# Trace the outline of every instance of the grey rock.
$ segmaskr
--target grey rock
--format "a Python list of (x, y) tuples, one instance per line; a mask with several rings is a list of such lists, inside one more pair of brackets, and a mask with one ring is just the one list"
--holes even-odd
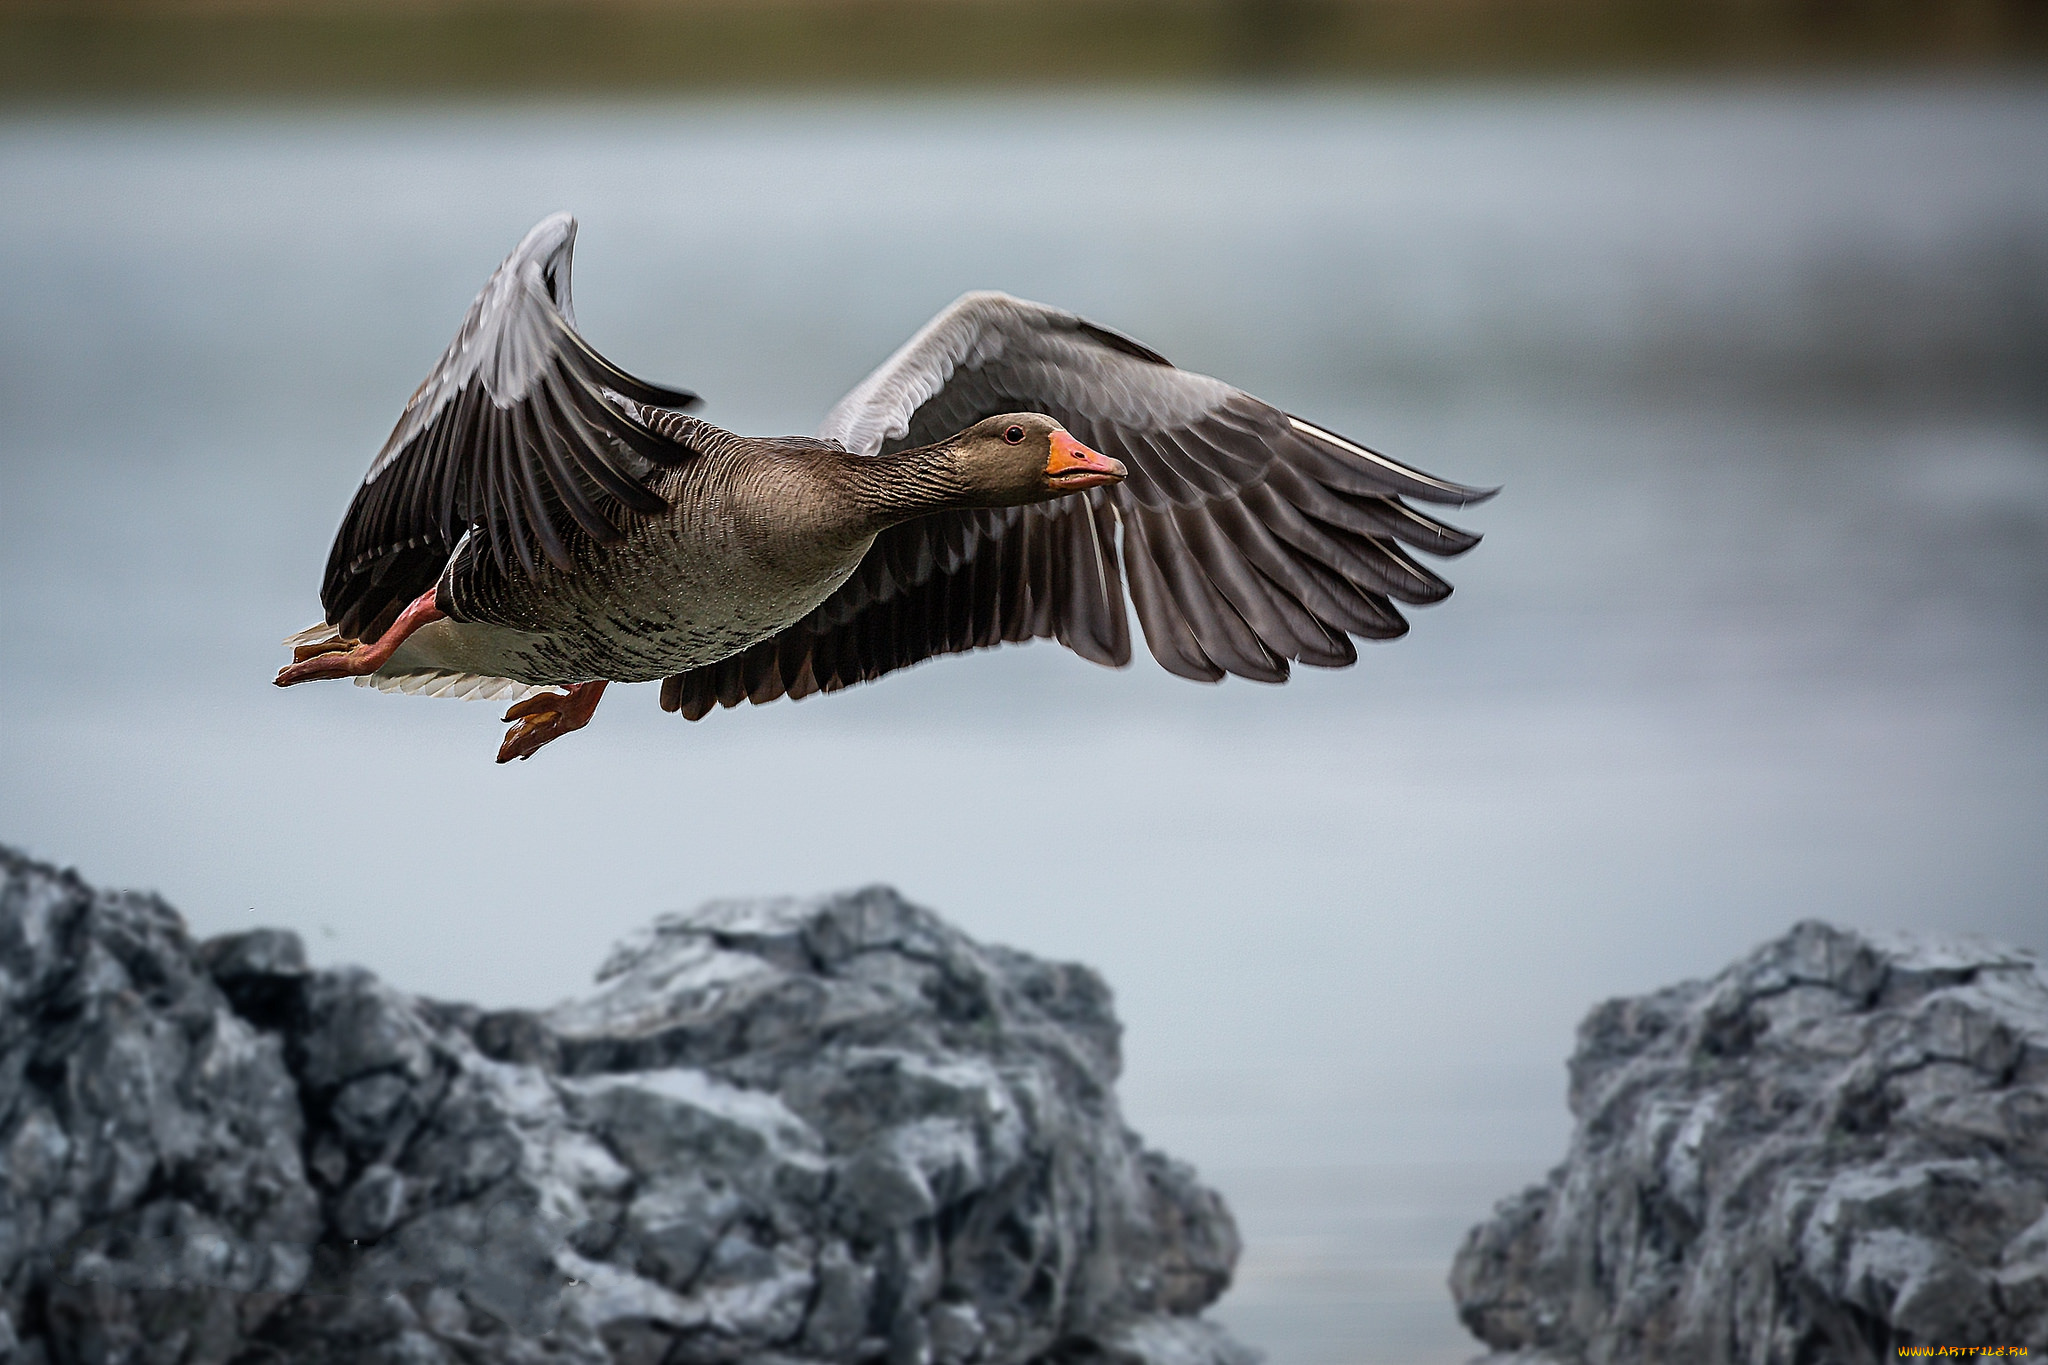
[(292, 932), (267, 928), (213, 938), (198, 946), (197, 965), (223, 991), (239, 1015), (265, 1029), (278, 1029), (297, 997), (299, 981), (309, 974), (302, 940)]
[(252, 931), (219, 936), (198, 945), (197, 960), (201, 968), (218, 983), (270, 980), (295, 980), (309, 974), (303, 943), (299, 936), (291, 931), (263, 928)]
[(1711, 979), (1602, 1005), (1582, 1023), (1569, 1075), (1575, 1132), (1567, 1159), (1545, 1182), (1501, 1203), (1459, 1250), (1450, 1280), (1463, 1322), (1507, 1362), (1637, 1362), (1871, 1363), (1896, 1359), (1900, 1347), (1988, 1345), (2048, 1350), (2048, 989), (2030, 957), (2012, 950), (1905, 938), (1879, 940), (1808, 921)]
[(281, 1040), (242, 1021), (203, 970), (178, 916), (154, 896), (94, 892), (76, 877), (0, 851), (0, 1306), (14, 1358), (86, 1362), (227, 1361), (252, 1318), (304, 1283), (320, 1225), (319, 1204), (301, 1165), (302, 1118)]
[(591, 996), (547, 1012), (487, 1010), (408, 997), (358, 969), (312, 970), (295, 936), (265, 929), (192, 944), (176, 914), (153, 897), (110, 895), (0, 848), (0, 1358), (12, 1365), (260, 1365), (711, 1365), (888, 1361), (896, 1365), (997, 1365), (1098, 1359), (1140, 1365), (1241, 1365), (1255, 1358), (1197, 1315), (1227, 1288), (1239, 1245), (1227, 1208), (1185, 1166), (1143, 1147), (1117, 1110), (1118, 1027), (1095, 974), (980, 945), (884, 888), (803, 901), (725, 902), (660, 920), (611, 955)]
[(1198, 1319), (1157, 1315), (1124, 1321), (1106, 1332), (1069, 1341), (1057, 1352), (1058, 1365), (1255, 1365), (1261, 1357), (1236, 1342), (1214, 1324)]

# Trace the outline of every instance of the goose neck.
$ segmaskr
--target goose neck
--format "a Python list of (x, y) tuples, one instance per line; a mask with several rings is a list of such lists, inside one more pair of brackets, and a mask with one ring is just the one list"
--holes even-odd
[(852, 504), (877, 532), (932, 512), (970, 505), (973, 492), (950, 454), (942, 445), (880, 455), (847, 457), (843, 466)]

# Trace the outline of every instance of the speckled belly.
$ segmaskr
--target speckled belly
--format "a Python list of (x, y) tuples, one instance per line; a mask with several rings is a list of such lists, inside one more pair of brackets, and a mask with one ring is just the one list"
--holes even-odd
[(545, 576), (527, 596), (504, 601), (499, 622), (445, 620), (423, 628), (402, 647), (383, 671), (399, 673), (438, 669), (554, 686), (598, 678), (621, 682), (651, 681), (725, 659), (778, 632), (805, 616), (843, 583), (859, 562), (862, 545), (792, 563), (795, 557), (736, 552), (719, 540), (675, 534), (635, 536), (573, 574)]

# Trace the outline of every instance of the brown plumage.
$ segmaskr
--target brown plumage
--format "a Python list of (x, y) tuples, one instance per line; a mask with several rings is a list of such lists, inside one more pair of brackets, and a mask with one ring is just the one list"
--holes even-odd
[(517, 695), (568, 684), (575, 706), (528, 700), (501, 762), (582, 723), (604, 682), (663, 679), (662, 706), (696, 720), (714, 707), (838, 690), (932, 656), (1049, 637), (1104, 665), (1130, 661), (1125, 585), (1150, 650), (1165, 668), (1191, 679), (1285, 680), (1292, 662), (1339, 668), (1357, 659), (1351, 637), (1390, 639), (1408, 628), (1396, 605), (1440, 601), (1451, 588), (1403, 548), (1454, 556), (1478, 541), (1412, 504), (1472, 502), (1491, 494), (1426, 476), (1066, 312), (996, 294), (969, 294), (944, 311), (834, 408), (816, 438), (744, 438), (684, 414), (695, 397), (629, 377), (598, 355), (575, 333), (567, 286), (574, 221), (560, 214), (537, 227), (498, 271), (374, 463), (338, 534), (321, 592), (329, 629), (313, 633), (280, 684), (350, 674), (375, 686), (458, 695)]

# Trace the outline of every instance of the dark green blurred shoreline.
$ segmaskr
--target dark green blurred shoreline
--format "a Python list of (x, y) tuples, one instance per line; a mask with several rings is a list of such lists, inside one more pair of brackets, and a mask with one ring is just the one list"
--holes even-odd
[(2048, 0), (1224, 0), (685, 0), (671, 4), (589, 0), (485, 0), (440, 4), (314, 3), (230, 7), (169, 4), (0, 4), (0, 100), (11, 104), (134, 98), (559, 93), (985, 85), (1014, 90), (1050, 85), (1383, 77), (1562, 76), (1604, 73), (2038, 70), (2048, 63)]

